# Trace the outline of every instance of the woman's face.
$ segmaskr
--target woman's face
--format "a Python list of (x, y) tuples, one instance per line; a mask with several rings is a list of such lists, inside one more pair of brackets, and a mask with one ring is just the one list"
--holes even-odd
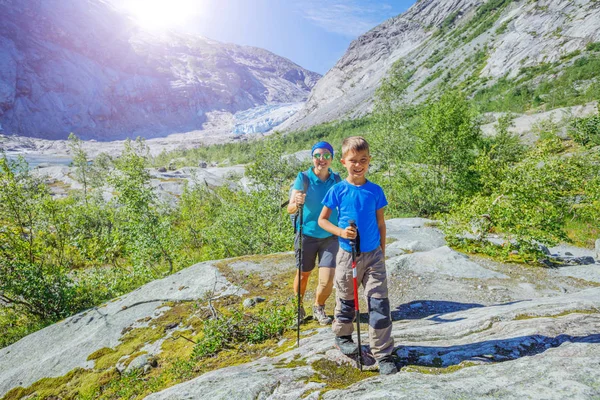
[(321, 148), (314, 150), (312, 158), (314, 168), (316, 173), (320, 172), (324, 170), (328, 170), (332, 162), (332, 155), (329, 150)]

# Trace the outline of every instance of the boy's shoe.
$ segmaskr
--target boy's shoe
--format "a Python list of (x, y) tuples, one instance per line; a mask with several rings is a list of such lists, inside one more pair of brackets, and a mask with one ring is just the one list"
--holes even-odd
[(397, 367), (391, 355), (388, 355), (378, 360), (379, 370), (381, 375), (389, 375), (397, 373), (398, 371)]
[(335, 342), (336, 346), (340, 351), (343, 355), (350, 356), (358, 354), (358, 346), (353, 340), (351, 335), (346, 336), (335, 336)]
[(313, 304), (313, 319), (317, 321), (323, 326), (327, 325), (332, 323), (332, 318), (328, 317), (325, 312), (325, 307), (323, 306), (314, 306)]

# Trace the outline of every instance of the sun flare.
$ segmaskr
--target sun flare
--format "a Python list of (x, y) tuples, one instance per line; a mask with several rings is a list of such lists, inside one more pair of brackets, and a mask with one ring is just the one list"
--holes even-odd
[(143, 29), (150, 30), (163, 30), (174, 29), (184, 24), (194, 17), (200, 15), (201, 5), (201, 0), (130, 0), (124, 3), (124, 7), (133, 18)]

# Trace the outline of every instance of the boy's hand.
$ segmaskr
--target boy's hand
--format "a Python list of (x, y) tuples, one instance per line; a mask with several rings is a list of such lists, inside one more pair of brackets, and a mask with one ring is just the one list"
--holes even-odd
[(304, 204), (305, 202), (305, 200), (306, 194), (305, 194), (301, 192), (297, 192), (294, 198), (295, 202), (295, 204), (299, 206)]
[(341, 233), (342, 234), (338, 235), (345, 239), (355, 239), (357, 235), (356, 229), (351, 226), (348, 226), (348, 227), (342, 230), (341, 229)]

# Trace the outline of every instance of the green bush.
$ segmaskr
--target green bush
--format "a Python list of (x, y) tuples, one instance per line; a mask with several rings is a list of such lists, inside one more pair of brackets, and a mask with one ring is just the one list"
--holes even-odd
[[(561, 139), (551, 140), (543, 141), (520, 161), (514, 164), (507, 163), (503, 167), (496, 164), (502, 171), (482, 176), (490, 181), (485, 190), (466, 200), (448, 215), (445, 225), (451, 244), (463, 246), (468, 245), (473, 238), (481, 251), (487, 248), (481, 244), (493, 233), (501, 233), (507, 242), (504, 247), (505, 254), (515, 249), (524, 254), (539, 255), (539, 243), (550, 246), (567, 239), (565, 228), (565, 221), (572, 213), (573, 206), (577, 201), (587, 204), (592, 200), (582, 195), (582, 187), (599, 172), (598, 166), (586, 155), (573, 155), (566, 157), (557, 151)], [(465, 233), (471, 234), (465, 239)]]
[(410, 162), (398, 164), (393, 172), (395, 179), (391, 186), (391, 197), (405, 206), (405, 211), (425, 215), (447, 211), (453, 204), (477, 190), (477, 178), (472, 169), (476, 158), (477, 148), (480, 144), (480, 129), (476, 118), (470, 105), (462, 95), (456, 92), (448, 92), (438, 100), (431, 100), (419, 112), (419, 123), (412, 132), (414, 136), (414, 144)]
[(581, 145), (590, 147), (600, 145), (600, 106), (598, 106), (599, 114), (575, 119), (571, 122), (570, 133), (573, 139), (574, 140)]
[(220, 351), (244, 344), (257, 344), (269, 339), (279, 337), (292, 326), (296, 316), (295, 307), (291, 301), (289, 305), (272, 307), (261, 310), (257, 313), (246, 312), (239, 308), (232, 308), (227, 315), (221, 315), (215, 318), (204, 321), (200, 337), (192, 353), (192, 359), (200, 359), (218, 354)]

